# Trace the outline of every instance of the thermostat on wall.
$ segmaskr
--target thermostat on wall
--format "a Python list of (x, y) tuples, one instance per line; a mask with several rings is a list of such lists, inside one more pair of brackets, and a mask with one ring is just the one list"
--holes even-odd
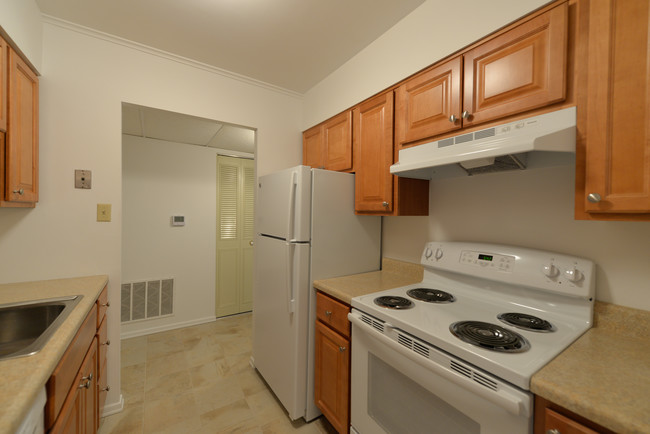
[(171, 218), (171, 222), (172, 226), (184, 226), (185, 224), (185, 220), (184, 216), (172, 216)]

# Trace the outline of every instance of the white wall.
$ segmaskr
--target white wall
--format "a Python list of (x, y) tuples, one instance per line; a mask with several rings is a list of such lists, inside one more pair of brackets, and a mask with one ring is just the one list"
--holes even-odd
[(0, 3), (0, 25), (23, 53), (36, 68), (40, 71), (42, 62), (42, 27), (40, 10), (34, 0), (2, 0)]
[[(429, 217), (384, 217), (383, 242), (384, 256), (418, 263), (424, 242), (430, 240), (475, 241), (518, 245), (567, 253), (593, 259), (597, 264), (597, 299), (650, 311), (650, 222), (607, 222), (575, 221), (573, 217), (574, 171), (570, 166), (436, 181), (431, 184)], [(303, 118), (303, 130), (364, 99), (544, 3), (537, 0), (517, 0), (444, 2), (440, 0), (429, 0), (306, 94)]]
[[(147, 50), (94, 37), (47, 22), (43, 26), (43, 59), (40, 96), (40, 201), (33, 210), (0, 209), (0, 282), (11, 282), (95, 274), (109, 274), (109, 300), (114, 307), (120, 305), (122, 208), (121, 179), (121, 105), (123, 101), (257, 128), (258, 173), (262, 174), (277, 169), (291, 166), (300, 162), (301, 139), (300, 134), (301, 98), (215, 73), (208, 69), (191, 66), (176, 59), (149, 54)], [(111, 387), (107, 401), (109, 406), (118, 404), (120, 391), (119, 344), (109, 348), (108, 380)], [(74, 189), (74, 169), (88, 169), (93, 171), (93, 188), (89, 190)], [(120, 337), (119, 309), (109, 309), (109, 338), (117, 343)], [(96, 203), (112, 203), (113, 220), (109, 223), (96, 223)]]
[[(132, 336), (215, 320), (216, 205), (216, 169), (217, 149), (124, 135), (122, 142), (122, 208), (122, 282), (130, 282), (173, 277), (175, 281), (174, 316), (128, 323), (122, 325), (122, 336)], [(181, 227), (171, 227), (170, 220), (171, 215), (185, 215), (186, 225)]]

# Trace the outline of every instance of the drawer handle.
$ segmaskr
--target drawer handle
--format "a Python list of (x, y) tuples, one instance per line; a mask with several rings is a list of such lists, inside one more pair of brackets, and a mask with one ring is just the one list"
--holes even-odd
[(101, 345), (105, 345), (107, 346), (111, 344), (111, 342), (109, 338), (108, 340), (102, 343)]
[(110, 386), (107, 386), (101, 389), (102, 392), (106, 392), (110, 391)]
[(550, 429), (546, 431), (546, 434), (561, 434), (561, 432), (557, 429)]
[(325, 313), (327, 317), (331, 317), (332, 313), (331, 311), (325, 311)]
[(346, 349), (346, 347), (342, 346), (340, 346), (339, 349), (340, 352), (344, 352)]

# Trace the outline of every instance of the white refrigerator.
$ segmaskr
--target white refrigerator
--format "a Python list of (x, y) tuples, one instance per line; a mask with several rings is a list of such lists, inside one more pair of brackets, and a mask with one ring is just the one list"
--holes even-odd
[(354, 214), (354, 174), (312, 169), (304, 165), (288, 169), (260, 177), (257, 191), (255, 273), (253, 293), (253, 349), (252, 362), (286, 409), (292, 421), (302, 417), (308, 422), (321, 414), (314, 402), (314, 364), (315, 290), (312, 286), (313, 280), (378, 270), (380, 266), (381, 218), (377, 216), (358, 216)]

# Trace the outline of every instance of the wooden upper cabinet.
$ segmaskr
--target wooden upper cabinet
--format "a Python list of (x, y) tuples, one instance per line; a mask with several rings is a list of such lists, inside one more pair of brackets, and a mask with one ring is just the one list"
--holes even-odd
[(354, 109), (354, 150), (356, 175), (355, 176), (355, 212), (374, 212), (391, 213), (393, 209), (393, 177), (388, 170), (393, 161), (393, 92), (387, 92), (361, 104)]
[(4, 39), (0, 36), (0, 131), (6, 132), (7, 128), (7, 104), (8, 82), (7, 74), (8, 72), (8, 45)]
[(326, 170), (341, 171), (352, 170), (353, 159), (352, 156), (352, 111), (348, 110), (330, 119), (323, 124), (323, 135), (324, 165)]
[(323, 157), (323, 141), (322, 126), (318, 125), (303, 132), (303, 165), (309, 166), (313, 168), (324, 168)]
[(352, 111), (346, 111), (332, 118), (321, 124), (311, 128), (303, 132), (303, 164), (315, 168), (337, 171), (351, 171), (353, 166), (352, 147)]
[(38, 79), (36, 75), (24, 61), (13, 50), (9, 49), (9, 84), (8, 107), (8, 124), (5, 148), (5, 171), (4, 200), (13, 202), (34, 204), (38, 200)]
[(460, 56), (433, 67), (421, 74), (407, 81), (396, 89), (396, 101), (397, 139), (399, 143), (409, 143), (425, 137), (430, 137), (462, 128), (459, 116), (461, 111), (461, 82), (462, 58)]
[(586, 97), (579, 101), (583, 111), (579, 112), (578, 130), (584, 132), (583, 142), (578, 141), (576, 176), (576, 218), (584, 218), (628, 220), (633, 219), (650, 220), (650, 62), (649, 43), (650, 3), (646, 0), (601, 0), (589, 3), (586, 74)]
[(480, 45), (464, 54), (464, 79), (463, 112), (459, 113), (463, 118), (463, 125), (468, 126), (533, 109), (564, 100), (566, 95), (566, 76), (568, 29), (568, 4), (564, 3)]

